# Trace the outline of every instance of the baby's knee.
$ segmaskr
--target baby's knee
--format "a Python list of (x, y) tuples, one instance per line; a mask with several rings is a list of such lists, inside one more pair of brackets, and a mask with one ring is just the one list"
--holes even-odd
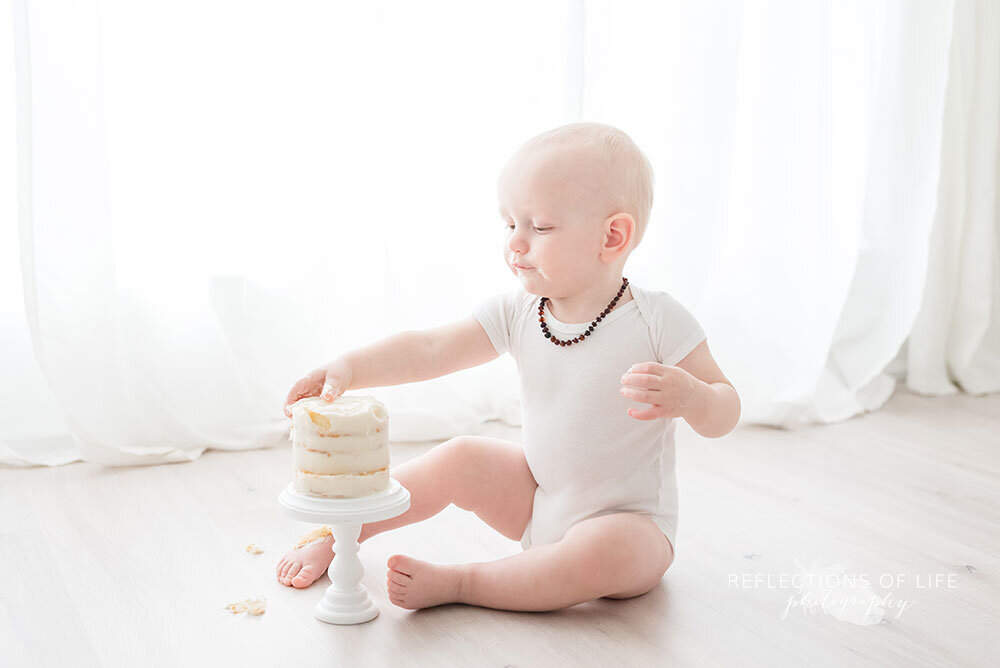
[(526, 512), (530, 516), (534, 491), (537, 485), (524, 457), (523, 449), (516, 445), (504, 441), (476, 436), (459, 436), (441, 444), (444, 466), (453, 481), (452, 500), (457, 507), (474, 512), (506, 536), (525, 523), (519, 517)]
[(440, 454), (442, 460), (447, 461), (451, 465), (460, 466), (469, 460), (473, 455), (474, 446), (469, 438), (465, 436), (458, 436), (447, 440), (433, 449)]
[(570, 564), (578, 577), (605, 582), (610, 585), (619, 581), (625, 573), (634, 572), (637, 566), (636, 549), (633, 535), (615, 522), (583, 522), (570, 528), (562, 540), (572, 545)]
[(466, 436), (458, 436), (443, 442), (429, 451), (428, 455), (433, 457), (435, 462), (435, 471), (440, 477), (457, 483), (467, 476), (471, 466), (476, 462), (475, 445)]
[(481, 467), (493, 469), (505, 469), (504, 463), (510, 455), (508, 451), (494, 444), (474, 436), (461, 435), (450, 439), (438, 446), (449, 462), (467, 473)]

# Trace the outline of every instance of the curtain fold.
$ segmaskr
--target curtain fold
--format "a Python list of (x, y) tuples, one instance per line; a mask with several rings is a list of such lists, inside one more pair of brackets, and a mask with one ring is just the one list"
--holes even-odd
[[(465, 317), (482, 298), (517, 285), (502, 262), (502, 225), (495, 212), (495, 177), (510, 152), (535, 132), (580, 119), (609, 122), (627, 131), (650, 157), (656, 172), (656, 198), (649, 230), (625, 270), (632, 282), (672, 293), (698, 316), (720, 365), (741, 392), (744, 422), (790, 427), (842, 420), (882, 405), (895, 388), (894, 358), (911, 389), (929, 394), (1000, 390), (997, 172), (1000, 63), (997, 5), (984, 0), (915, 3), (903, 0), (627, 3), (581, 0), (539, 4), (285, 2), (254, 4), (184, 0), (159, 8), (118, 0), (55, 3), (15, 0), (10, 35), (17, 92), (0, 116), (17, 123), (17, 207), (9, 200), (1, 228), (0, 324), (3, 328), (0, 464), (54, 465), (82, 459), (113, 466), (190, 461), (209, 450), (280, 446), (288, 436), (280, 405), (294, 380), (342, 352), (398, 331), (426, 328)], [(520, 424), (516, 367), (507, 358), (425, 383), (353, 391), (376, 396), (389, 406), (395, 441), (439, 440), (477, 431), (490, 418)]]
[(997, 192), (1000, 187), (1000, 46), (1000, 4), (993, 2), (958, 2), (955, 8), (955, 22), (962, 38), (951, 41), (950, 69), (944, 114), (943, 138), (939, 172), (938, 205), (930, 237), (930, 246), (922, 304), (903, 352), (906, 365), (906, 384), (909, 389), (925, 395), (948, 395), (960, 390), (978, 395), (1000, 391), (1000, 203)]
[[(799, 420), (806, 423), (839, 421), (882, 406), (891, 395), (897, 380), (884, 371), (896, 356), (911, 329), (920, 306), (926, 273), (930, 233), (937, 204), (937, 185), (940, 178), (943, 116), (949, 69), (949, 47), (957, 33), (949, 3), (921, 3), (903, 2), (890, 5), (878, 32), (887, 36), (876, 56), (880, 64), (866, 109), (868, 138), (859, 199), (861, 207), (853, 271), (820, 380)], [(971, 26), (958, 25), (960, 36)], [(909, 27), (904, 31), (890, 30), (897, 25)]]

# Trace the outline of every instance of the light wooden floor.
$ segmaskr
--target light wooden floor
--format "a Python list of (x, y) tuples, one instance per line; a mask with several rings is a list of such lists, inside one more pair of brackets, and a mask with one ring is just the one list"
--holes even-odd
[[(884, 410), (842, 424), (799, 431), (741, 427), (724, 439), (704, 440), (682, 423), (677, 431), (681, 512), (676, 561), (656, 591), (625, 601), (601, 600), (550, 613), (518, 613), (451, 605), (413, 612), (392, 606), (385, 593), (385, 560), (396, 552), (439, 563), (496, 560), (521, 549), (455, 505), (427, 521), (376, 536), (363, 545), (364, 582), (382, 612), (372, 622), (354, 626), (332, 626), (316, 621), (311, 610), (329, 582), (325, 576), (307, 590), (292, 590), (275, 582), (274, 565), (289, 544), (310, 526), (285, 518), (275, 499), (289, 479), (289, 452), (285, 447), (251, 452), (209, 452), (193, 463), (122, 469), (80, 463), (52, 469), (0, 469), (0, 666), (180, 665), (487, 666), (978, 666), (997, 665), (1000, 600), (1000, 396), (923, 398), (900, 389)], [(784, 608), (799, 592), (787, 579), (815, 560), (845, 566), (845, 574), (866, 574), (875, 593), (893, 593), (882, 624), (859, 626), (826, 613)], [(265, 596), (268, 610), (264, 616), (230, 615), (223, 606), (250, 596)], [(394, 465), (420, 454), (432, 444), (392, 444)], [(516, 440), (519, 432), (491, 422), (486, 433)], [(879, 587), (879, 579), (905, 577), (899, 589)], [(257, 557), (242, 551), (252, 541), (268, 550)], [(912, 605), (896, 618), (898, 599)], [(945, 587), (926, 588), (937, 576)]]

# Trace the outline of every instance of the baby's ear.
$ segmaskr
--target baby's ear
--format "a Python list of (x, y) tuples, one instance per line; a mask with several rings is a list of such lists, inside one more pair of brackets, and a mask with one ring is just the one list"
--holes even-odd
[(601, 252), (614, 255), (608, 259), (616, 259), (623, 254), (627, 255), (631, 251), (631, 247), (636, 231), (636, 224), (634, 218), (626, 212), (619, 212), (608, 218), (605, 223), (604, 244)]

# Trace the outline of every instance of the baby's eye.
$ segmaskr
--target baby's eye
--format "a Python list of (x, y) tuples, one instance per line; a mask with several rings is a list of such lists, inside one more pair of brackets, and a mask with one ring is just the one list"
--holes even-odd
[[(532, 226), (532, 229), (537, 232), (542, 232), (550, 230), (552, 228), (540, 228)], [(514, 224), (508, 224), (504, 227), (509, 230), (510, 230), (514, 228)]]

